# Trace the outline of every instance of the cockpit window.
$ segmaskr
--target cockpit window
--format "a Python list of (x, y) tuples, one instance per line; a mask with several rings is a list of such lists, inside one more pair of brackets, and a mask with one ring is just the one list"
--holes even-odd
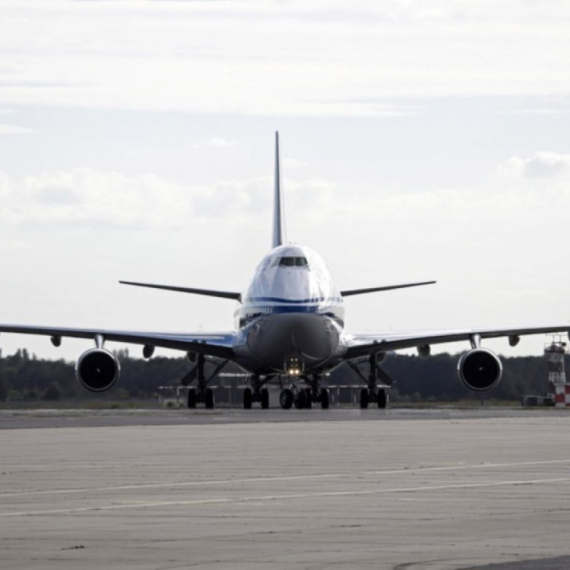
[(308, 267), (308, 260), (304, 257), (296, 257), (288, 256), (286, 257), (282, 257), (275, 260), (273, 264), (274, 266), (278, 265), (281, 267)]

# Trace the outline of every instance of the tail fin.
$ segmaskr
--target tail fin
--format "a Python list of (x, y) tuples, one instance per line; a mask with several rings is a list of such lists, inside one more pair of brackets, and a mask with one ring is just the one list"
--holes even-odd
[(275, 162), (274, 205), (273, 236), (272, 247), (274, 248), (284, 244), (286, 240), (284, 220), (283, 203), (281, 192), (280, 152), (279, 151), (279, 133), (276, 131)]

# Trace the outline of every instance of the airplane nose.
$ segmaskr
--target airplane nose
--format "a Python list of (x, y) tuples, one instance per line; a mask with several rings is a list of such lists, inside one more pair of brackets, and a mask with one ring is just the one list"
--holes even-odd
[(300, 359), (305, 368), (310, 368), (318, 365), (329, 359), (338, 345), (339, 339), (338, 331), (329, 318), (322, 315), (288, 314), (266, 316), (260, 320), (248, 336), (248, 343), (252, 351), (258, 359), (271, 368), (283, 371), (287, 358), (295, 357)]

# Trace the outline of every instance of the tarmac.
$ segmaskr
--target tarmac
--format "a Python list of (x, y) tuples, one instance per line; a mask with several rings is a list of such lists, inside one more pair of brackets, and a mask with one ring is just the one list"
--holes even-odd
[(79, 568), (157, 570), (193, 568), (222, 569), (428, 569), (561, 570), (570, 568), (570, 412), (561, 410), (447, 409), (427, 410), (267, 410), (0, 411), (0, 566), (1, 570)]

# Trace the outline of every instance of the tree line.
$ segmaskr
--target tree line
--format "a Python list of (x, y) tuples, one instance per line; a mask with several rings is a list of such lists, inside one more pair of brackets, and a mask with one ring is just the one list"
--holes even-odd
[[(121, 376), (117, 384), (110, 390), (102, 394), (92, 394), (81, 387), (75, 378), (74, 363), (63, 360), (53, 360), (39, 359), (25, 349), (20, 349), (13, 354), (0, 358), (0, 402), (19, 400), (25, 401), (79, 399), (135, 399), (156, 398), (159, 386), (179, 385), (180, 380), (193, 366), (185, 357), (171, 358), (159, 356), (148, 361), (130, 356), (128, 350), (120, 350), (115, 353), (121, 363)], [(440, 354), (424, 358), (417, 356), (392, 354), (380, 366), (394, 379), (391, 401), (441, 401), (450, 402), (467, 399), (478, 399), (482, 396), (465, 388), (458, 379), (456, 372), (458, 355)], [(503, 357), (504, 372), (502, 382), (485, 396), (507, 401), (518, 401), (525, 395), (544, 395), (548, 392), (546, 360), (542, 356)], [(344, 365), (332, 372), (329, 381), (330, 385), (362, 384), (362, 379), (349, 367)], [(240, 373), (239, 367), (230, 364), (223, 370), (227, 373)], [(368, 372), (367, 363), (363, 363), (360, 368), (365, 377)], [(220, 379), (213, 384), (220, 385)]]

